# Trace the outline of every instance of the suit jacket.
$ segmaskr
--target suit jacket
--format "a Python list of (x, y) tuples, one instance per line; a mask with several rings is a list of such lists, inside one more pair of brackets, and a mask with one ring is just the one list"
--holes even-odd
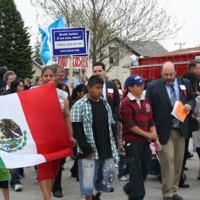
[(196, 99), (196, 106), (194, 114), (195, 114), (195, 117), (198, 121), (199, 128), (198, 131), (194, 131), (192, 134), (193, 138), (193, 142), (195, 146), (196, 147), (200, 148), (200, 96), (197, 96)]
[(108, 81), (105, 82), (106, 86), (106, 96), (107, 102), (108, 102), (110, 106), (112, 111), (113, 117), (116, 122), (119, 121), (118, 113), (119, 113), (120, 100), (120, 96), (117, 88), (115, 84), (115, 83)]
[(190, 71), (189, 71), (183, 75), (183, 77), (189, 80), (190, 80), (191, 85), (194, 93), (195, 94), (198, 92), (200, 92), (199, 77), (194, 73)]
[[(173, 117), (172, 117), (171, 113), (173, 109), (171, 105), (170, 99), (168, 94), (166, 88), (164, 81), (161, 79), (154, 81), (148, 85), (146, 93), (146, 97), (149, 101), (152, 107), (153, 113), (153, 118), (155, 122), (157, 133), (161, 144), (166, 144), (168, 141), (170, 134), (172, 126), (172, 121)], [(182, 78), (177, 77), (178, 85), (185, 85), (186, 89), (185, 91), (180, 89), (180, 86), (179, 89), (180, 97), (180, 101), (184, 104), (188, 103), (187, 104), (191, 105), (192, 109), (194, 109), (196, 104), (193, 91), (189, 80)], [(180, 128), (182, 136), (186, 138), (190, 137), (189, 136), (188, 123), (188, 118), (187, 116), (184, 122), (180, 122)]]

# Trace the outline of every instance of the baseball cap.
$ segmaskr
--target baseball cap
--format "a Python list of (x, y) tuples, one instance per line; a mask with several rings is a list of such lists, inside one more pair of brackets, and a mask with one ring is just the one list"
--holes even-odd
[(128, 88), (130, 86), (136, 85), (140, 85), (144, 84), (145, 80), (145, 79), (142, 78), (138, 75), (132, 75), (128, 77), (125, 82), (125, 87)]

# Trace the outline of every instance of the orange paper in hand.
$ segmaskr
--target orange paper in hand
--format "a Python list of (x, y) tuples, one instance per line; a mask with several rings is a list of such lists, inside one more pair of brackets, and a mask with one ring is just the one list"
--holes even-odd
[(182, 102), (180, 101), (177, 105), (175, 111), (178, 117), (181, 122), (185, 122), (184, 121), (186, 117), (189, 113), (189, 111), (187, 112), (184, 111), (184, 106)]

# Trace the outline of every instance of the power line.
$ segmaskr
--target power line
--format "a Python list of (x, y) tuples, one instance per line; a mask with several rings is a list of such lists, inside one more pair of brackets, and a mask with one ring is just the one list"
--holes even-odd
[(182, 49), (182, 45), (183, 46), (187, 43), (183, 42), (177, 42), (173, 45), (179, 45), (180, 49)]

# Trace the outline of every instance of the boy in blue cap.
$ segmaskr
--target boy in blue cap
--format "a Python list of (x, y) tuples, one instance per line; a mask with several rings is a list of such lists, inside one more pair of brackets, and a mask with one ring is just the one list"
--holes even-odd
[(125, 82), (125, 87), (127, 90), (127, 96), (122, 100), (120, 108), (120, 117), (122, 121), (123, 129), (122, 127), (123, 134), (123, 138), (128, 170), (130, 174), (130, 178), (128, 183), (123, 187), (125, 193), (129, 196), (129, 200), (143, 200), (145, 195), (145, 191), (144, 182), (148, 174), (149, 164), (150, 166), (151, 158), (150, 141), (155, 141), (157, 149), (160, 149), (160, 145), (157, 136), (156, 128), (155, 127), (152, 116), (152, 110), (150, 105), (148, 101), (144, 97), (143, 93), (144, 87), (144, 79), (137, 75), (129, 76)]

